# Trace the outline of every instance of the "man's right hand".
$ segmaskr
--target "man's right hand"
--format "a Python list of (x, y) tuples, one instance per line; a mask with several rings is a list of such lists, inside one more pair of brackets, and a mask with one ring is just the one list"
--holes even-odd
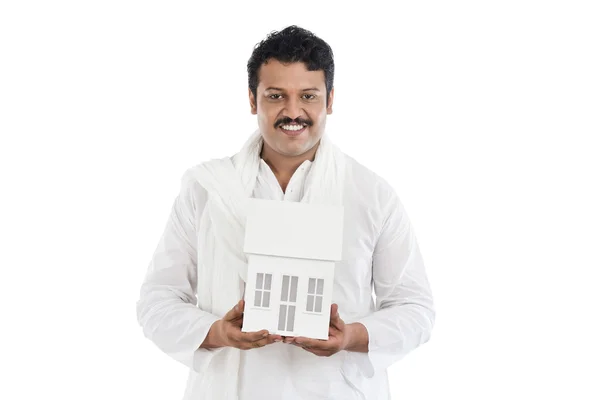
[(282, 340), (281, 335), (270, 335), (267, 329), (256, 332), (241, 332), (243, 317), (244, 305), (244, 300), (240, 300), (222, 319), (213, 323), (205, 340), (200, 347), (205, 348), (233, 347), (243, 350), (247, 350), (261, 347)]

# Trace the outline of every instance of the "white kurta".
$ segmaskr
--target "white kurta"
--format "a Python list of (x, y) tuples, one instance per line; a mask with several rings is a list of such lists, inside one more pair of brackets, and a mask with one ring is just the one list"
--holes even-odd
[[(380, 177), (347, 156), (348, 180), (345, 188), (344, 208), (345, 212), (343, 261), (336, 263), (333, 296), (333, 302), (338, 304), (340, 316), (346, 323), (361, 322), (369, 332), (369, 353), (341, 352), (331, 357), (319, 357), (293, 345), (277, 343), (265, 347), (242, 352), (238, 392), (240, 400), (321, 399), (390, 399), (386, 368), (429, 339), (434, 322), (433, 300), (419, 248), (407, 215), (395, 191)], [(148, 270), (137, 305), (138, 320), (146, 336), (163, 351), (191, 368), (184, 400), (204, 399), (201, 375), (210, 365), (211, 358), (220, 350), (199, 349), (213, 323), (220, 318), (198, 308), (196, 304), (197, 274), (196, 269), (198, 233), (197, 229), (207, 197), (206, 191), (196, 182), (184, 181)], [(299, 201), (303, 194), (306, 175), (312, 164), (307, 160), (295, 171), (284, 194), (269, 166), (262, 159), (253, 197), (287, 201)]]

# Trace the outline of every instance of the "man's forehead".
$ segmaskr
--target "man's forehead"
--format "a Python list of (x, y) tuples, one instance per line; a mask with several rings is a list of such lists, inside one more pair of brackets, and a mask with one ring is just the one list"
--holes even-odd
[(316, 71), (308, 71), (305, 64), (301, 62), (287, 63), (283, 63), (277, 60), (271, 59), (260, 67), (258, 74), (258, 85), (262, 91), (270, 87), (288, 90), (296, 89), (297, 90), (303, 90), (311, 88), (317, 88), (320, 90), (325, 90), (325, 78), (324, 71), (320, 70)]

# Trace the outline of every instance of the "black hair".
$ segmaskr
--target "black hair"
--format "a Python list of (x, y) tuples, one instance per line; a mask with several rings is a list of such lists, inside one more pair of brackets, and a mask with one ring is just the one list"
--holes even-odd
[(256, 100), (258, 81), (258, 72), (260, 67), (270, 59), (275, 59), (283, 63), (303, 62), (309, 71), (324, 70), (328, 104), (330, 92), (333, 86), (334, 72), (334, 62), (332, 49), (326, 42), (309, 31), (300, 27), (293, 25), (279, 31), (273, 31), (262, 41), (255, 46), (247, 65), (249, 87)]

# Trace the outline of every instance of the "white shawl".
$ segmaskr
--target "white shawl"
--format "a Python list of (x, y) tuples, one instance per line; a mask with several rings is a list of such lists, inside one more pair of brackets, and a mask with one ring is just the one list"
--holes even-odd
[[(262, 134), (257, 130), (247, 141), (241, 151), (232, 157), (211, 160), (194, 167), (193, 172), (196, 179), (208, 193), (208, 200), (200, 221), (198, 255), (198, 307), (220, 317), (224, 316), (242, 297), (247, 274), (247, 258), (243, 251), (247, 201), (252, 195), (259, 171), (260, 155), (263, 144)], [(345, 155), (323, 134), (314, 161), (308, 174), (302, 202), (337, 205), (343, 205), (343, 190), (345, 178)], [(233, 348), (223, 348), (216, 353), (202, 379), (207, 398), (233, 400), (238, 398), (238, 377), (240, 357), (240, 350)]]

